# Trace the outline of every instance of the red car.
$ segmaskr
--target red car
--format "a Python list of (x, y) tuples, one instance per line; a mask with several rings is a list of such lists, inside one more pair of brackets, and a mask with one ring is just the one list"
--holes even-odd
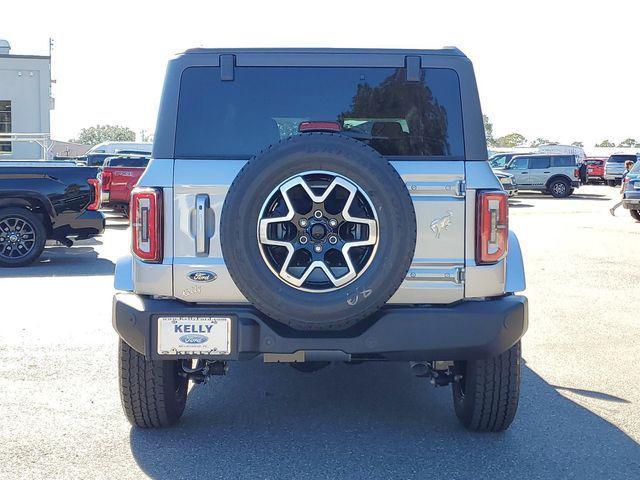
[(596, 157), (589, 157), (584, 160), (587, 166), (587, 175), (589, 181), (593, 181), (604, 182), (605, 167), (605, 163), (608, 158)]
[(149, 161), (149, 157), (145, 156), (116, 156), (107, 158), (105, 161), (102, 173), (102, 206), (110, 208), (121, 212), (128, 217), (130, 196), (133, 189), (145, 170)]

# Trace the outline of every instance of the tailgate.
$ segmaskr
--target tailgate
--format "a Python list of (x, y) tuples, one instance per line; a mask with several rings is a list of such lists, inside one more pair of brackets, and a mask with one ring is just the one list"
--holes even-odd
[[(399, 161), (392, 163), (407, 185), (413, 201), (417, 219), (417, 241), (413, 262), (405, 280), (389, 303), (450, 303), (464, 298), (465, 223), (464, 161)], [(245, 299), (230, 277), (222, 257), (219, 234), (219, 221), (226, 192), (245, 162), (241, 160), (178, 160), (174, 163), (173, 276), (175, 297), (188, 302), (244, 303)], [(198, 222), (203, 222), (206, 228), (198, 229)]]

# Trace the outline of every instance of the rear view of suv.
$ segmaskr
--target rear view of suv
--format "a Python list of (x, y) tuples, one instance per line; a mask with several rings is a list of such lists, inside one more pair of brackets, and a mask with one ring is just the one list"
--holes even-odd
[(573, 193), (575, 188), (580, 186), (580, 180), (579, 171), (575, 156), (571, 155), (534, 155), (515, 155), (503, 171), (513, 175), (520, 190), (536, 190), (548, 193), (557, 198), (567, 197)]
[(625, 163), (628, 161), (636, 162), (639, 156), (635, 154), (612, 154), (607, 160), (605, 164), (605, 171), (604, 176), (605, 180), (609, 186), (614, 186), (620, 183), (625, 170)]
[(455, 412), (461, 423), (472, 430), (497, 431), (506, 429), (515, 417), (519, 395), (521, 360), (520, 341), (528, 323), (527, 298), (514, 294), (525, 289), (523, 262), (516, 236), (508, 230), (508, 197), (489, 167), (481, 112), (472, 64), (459, 50), (191, 50), (169, 62), (151, 160), (131, 197), (132, 255), (117, 262), (112, 322), (120, 338), (120, 394), (127, 419), (141, 427), (162, 427), (175, 423), (184, 411), (189, 382), (198, 383), (226, 372), (231, 363), (257, 358), (311, 372), (332, 362), (406, 361), (413, 373), (441, 386), (452, 385)]

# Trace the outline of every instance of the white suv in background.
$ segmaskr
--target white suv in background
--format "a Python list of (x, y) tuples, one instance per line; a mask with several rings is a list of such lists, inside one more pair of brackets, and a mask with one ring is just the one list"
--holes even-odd
[(536, 190), (551, 194), (557, 198), (567, 197), (573, 193), (574, 189), (580, 187), (579, 171), (575, 155), (552, 155), (536, 154), (514, 156), (504, 169), (506, 173), (513, 175), (519, 190)]
[(618, 153), (610, 156), (605, 163), (605, 173), (604, 177), (606, 182), (610, 187), (620, 183), (625, 170), (625, 165), (626, 161), (636, 162), (638, 158), (638, 154), (624, 154)]

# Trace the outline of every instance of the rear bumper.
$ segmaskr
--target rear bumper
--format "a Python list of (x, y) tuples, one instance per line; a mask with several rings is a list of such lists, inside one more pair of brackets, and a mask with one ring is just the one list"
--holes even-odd
[[(333, 358), (331, 352), (341, 353), (343, 359), (426, 360), (460, 360), (486, 358), (497, 355), (509, 349), (523, 336), (528, 326), (527, 297), (512, 295), (484, 301), (468, 301), (449, 306), (386, 306), (373, 317), (365, 320), (348, 330), (337, 332), (300, 332), (292, 330), (266, 317), (251, 306), (207, 305), (190, 305), (175, 300), (155, 299), (130, 293), (117, 293), (113, 299), (112, 321), (117, 334), (135, 350), (151, 359), (203, 358), (225, 360), (246, 360), (262, 354), (291, 354), (303, 352), (302, 356), (308, 360), (316, 358)], [(162, 316), (205, 316), (210, 315), (231, 317), (231, 354), (222, 356), (202, 355), (198, 356), (162, 355), (157, 354), (157, 317)]]
[(640, 210), (640, 191), (638, 195), (631, 198), (624, 198), (622, 201), (622, 206), (627, 209), (636, 210)]
[(76, 215), (66, 214), (62, 225), (55, 226), (52, 233), (51, 238), (58, 238), (77, 237), (77, 239), (84, 239), (93, 237), (102, 234), (105, 229), (105, 216), (99, 211), (86, 210)]

